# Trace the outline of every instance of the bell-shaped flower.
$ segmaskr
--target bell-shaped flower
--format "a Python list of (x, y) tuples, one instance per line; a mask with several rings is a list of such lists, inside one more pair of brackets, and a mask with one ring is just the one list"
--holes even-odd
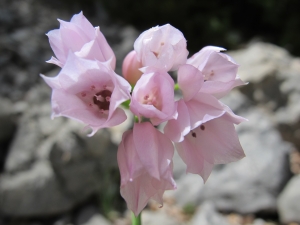
[(187, 64), (192, 65), (197, 68), (201, 71), (204, 77), (205, 82), (201, 88), (201, 92), (209, 94), (213, 94), (215, 97), (220, 98), (224, 96), (233, 88), (242, 85), (246, 84), (241, 80), (237, 74), (238, 66), (231, 57), (221, 52), (226, 50), (223, 48), (211, 46), (207, 46), (202, 49), (197, 53), (187, 60)]
[(164, 129), (164, 132), (172, 141), (177, 142), (183, 141), (185, 135), (191, 130), (201, 125), (201, 124), (222, 116), (226, 111), (221, 102), (212, 95), (200, 92), (200, 91), (204, 84), (203, 74), (197, 69), (194, 66), (186, 64), (181, 66), (178, 71), (178, 84), (183, 95), (183, 99), (180, 99), (177, 103), (177, 110), (178, 114), (177, 118), (169, 120)]
[(156, 125), (173, 118), (177, 118), (176, 105), (174, 99), (174, 82), (168, 73), (162, 70), (158, 70), (154, 68), (144, 68), (144, 73), (141, 77), (137, 82), (132, 93), (132, 97), (130, 105), (130, 110), (136, 115), (140, 118), (142, 116), (150, 119), (153, 124)]
[(137, 53), (138, 60), (142, 63), (144, 67), (149, 66), (158, 68), (166, 71), (173, 70), (177, 70), (180, 65), (186, 63), (188, 52), (186, 48), (186, 40), (183, 35), (182, 32), (175, 28), (169, 24), (161, 26), (157, 26), (143, 32), (136, 40), (134, 44), (134, 49)]
[(237, 134), (235, 130), (234, 123), (238, 123), (242, 120), (233, 117), (227, 113), (222, 116), (204, 123), (192, 130), (185, 136), (183, 141), (179, 143), (175, 143), (176, 148), (180, 156), (187, 166), (187, 172), (191, 173), (198, 174), (206, 181), (212, 170), (214, 164), (223, 164), (237, 161), (245, 156), (244, 152), (240, 144)]
[(80, 14), (75, 14), (72, 18), (70, 22), (59, 20), (60, 24), (60, 28), (51, 31), (47, 33), (51, 47), (56, 56), (51, 58), (48, 62), (63, 67), (67, 59), (69, 51), (73, 52), (78, 56), (84, 58), (93, 60), (97, 60), (103, 62), (110, 60), (110, 65), (114, 71), (115, 67), (116, 59), (114, 54), (111, 48), (107, 42), (104, 36), (101, 32), (99, 27), (93, 27), (91, 23), (85, 18), (82, 12), (78, 13)]
[(138, 61), (137, 58), (136, 52), (134, 50), (127, 54), (127, 55), (123, 61), (122, 70), (123, 77), (132, 85), (134, 86), (139, 79), (141, 77), (142, 73), (139, 69), (143, 67), (141, 62)]
[(173, 164), (172, 160), (174, 152), (174, 147), (171, 141), (161, 132), (154, 128), (152, 124), (148, 122), (134, 124), (133, 130), (127, 131), (123, 134), (122, 141), (119, 146), (117, 156), (121, 177), (121, 194), (127, 203), (129, 209), (133, 211), (136, 216), (140, 213), (142, 209), (146, 206), (149, 200), (152, 199), (163, 205), (162, 197), (165, 190), (172, 190), (176, 189), (176, 185), (172, 175)]
[(93, 60), (89, 60), (83, 59), (70, 52), (64, 67), (56, 77), (50, 77), (42, 76), (45, 81), (52, 89), (52, 117), (63, 116), (71, 118), (81, 122), (85, 124), (93, 130), (90, 135), (93, 135), (99, 128), (115, 126), (126, 120), (126, 115), (124, 111), (117, 107), (123, 102), (130, 99), (130, 94), (131, 86), (125, 79), (114, 72), (110, 66), (110, 61), (106, 62), (101, 62)]

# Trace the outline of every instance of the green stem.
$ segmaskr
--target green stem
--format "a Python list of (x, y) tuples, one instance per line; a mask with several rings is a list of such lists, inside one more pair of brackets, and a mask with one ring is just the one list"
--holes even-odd
[(178, 84), (177, 82), (174, 86), (174, 90), (179, 90), (180, 89)]
[(132, 214), (132, 225), (142, 225), (141, 218), (141, 212), (136, 218), (133, 212)]

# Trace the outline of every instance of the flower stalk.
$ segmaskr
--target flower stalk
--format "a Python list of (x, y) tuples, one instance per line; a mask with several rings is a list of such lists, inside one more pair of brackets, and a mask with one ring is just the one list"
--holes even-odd
[(141, 213), (136, 217), (132, 211), (132, 225), (142, 225), (141, 217)]

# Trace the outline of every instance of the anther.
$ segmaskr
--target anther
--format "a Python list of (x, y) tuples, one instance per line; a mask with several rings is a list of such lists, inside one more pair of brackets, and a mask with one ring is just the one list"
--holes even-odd
[(109, 96), (108, 96), (105, 98), (107, 102), (110, 102), (111, 97)]
[(101, 94), (99, 95), (96, 94), (94, 95), (97, 101), (104, 102), (104, 99), (102, 95)]
[(205, 126), (203, 125), (201, 125), (200, 128), (201, 130), (205, 130)]
[(196, 133), (192, 131), (192, 135), (195, 139), (196, 137)]
[(159, 53), (153, 51), (153, 55), (154, 54), (157, 59), (158, 57)]

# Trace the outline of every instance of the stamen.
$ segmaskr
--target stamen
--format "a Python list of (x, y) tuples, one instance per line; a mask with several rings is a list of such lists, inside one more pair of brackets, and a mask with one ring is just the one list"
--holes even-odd
[(196, 138), (196, 134), (193, 130), (192, 132), (192, 136), (195, 138)]
[(203, 124), (202, 126), (201, 124), (200, 129), (204, 131), (205, 130), (205, 126)]
[(156, 58), (158, 58), (159, 53), (152, 51)]
[(96, 93), (93, 97), (93, 103), (98, 106), (99, 109), (101, 113), (104, 113), (109, 110), (110, 102), (112, 92), (109, 90), (103, 90), (101, 91)]
[(104, 97), (101, 96), (103, 95), (99, 95), (95, 94), (94, 97), (95, 97), (97, 101), (104, 102), (105, 101)]

